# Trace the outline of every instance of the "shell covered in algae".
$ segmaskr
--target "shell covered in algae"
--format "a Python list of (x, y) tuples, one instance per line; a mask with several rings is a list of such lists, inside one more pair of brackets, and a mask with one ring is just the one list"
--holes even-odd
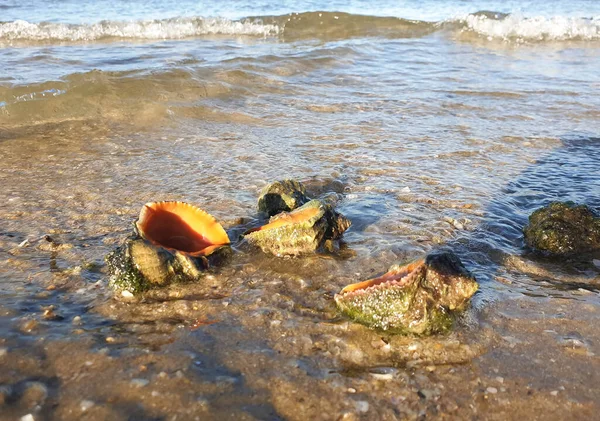
[(346, 286), (340, 293), (335, 295), (335, 300), (340, 310), (353, 319), (370, 327), (395, 333), (424, 335), (449, 331), (453, 322), (452, 312), (463, 309), (478, 288), (476, 280), (464, 267), (456, 255), (450, 252), (437, 252), (408, 264), (392, 266), (388, 272), (377, 278)]
[(576, 205), (571, 202), (554, 202), (533, 212), (529, 219), (529, 223), (524, 229), (525, 242), (532, 248), (557, 255), (566, 255), (591, 251), (600, 250), (600, 218), (587, 205)]
[(279, 213), (291, 211), (305, 204), (310, 200), (306, 195), (306, 190), (303, 184), (295, 180), (287, 179), (286, 180), (276, 181), (266, 186), (261, 190), (258, 202), (258, 208), (260, 212), (264, 212), (269, 216), (273, 216)]
[(284, 255), (298, 255), (316, 251), (326, 239), (337, 239), (350, 227), (351, 223), (348, 219), (335, 211), (330, 205), (316, 199), (310, 201), (294, 211), (281, 213), (271, 218), (268, 224), (248, 231), (244, 235), (245, 239), (250, 243), (258, 246), (265, 252), (279, 256)]
[(154, 287), (166, 285), (170, 283), (192, 281), (198, 279), (204, 270), (217, 263), (228, 254), (230, 241), (224, 229), (211, 215), (192, 205), (181, 202), (155, 202), (145, 204), (135, 225), (135, 234), (125, 240), (124, 244), (108, 255), (106, 259), (110, 275), (110, 283), (113, 287), (133, 293), (139, 293)]

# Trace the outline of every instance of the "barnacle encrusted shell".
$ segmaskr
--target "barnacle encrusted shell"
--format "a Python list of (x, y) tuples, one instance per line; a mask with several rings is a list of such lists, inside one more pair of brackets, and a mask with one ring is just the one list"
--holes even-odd
[(529, 223), (524, 229), (525, 242), (532, 248), (557, 255), (568, 255), (596, 250), (600, 250), (600, 217), (586, 205), (576, 205), (571, 202), (554, 202), (533, 212), (529, 218)]
[(269, 216), (273, 216), (279, 213), (291, 211), (305, 204), (310, 200), (306, 195), (306, 190), (303, 184), (295, 180), (287, 179), (286, 180), (276, 181), (266, 186), (261, 190), (258, 202), (258, 208), (260, 212), (264, 212)]
[(165, 285), (170, 283), (196, 280), (202, 275), (202, 271), (215, 264), (228, 253), (229, 239), (224, 229), (211, 215), (192, 205), (181, 202), (155, 202), (145, 204), (135, 225), (135, 234), (125, 240), (124, 244), (108, 255), (106, 259), (111, 278), (109, 283), (115, 288), (135, 293), (141, 292), (153, 287)]
[(396, 333), (429, 334), (447, 331), (453, 324), (452, 312), (463, 309), (478, 288), (476, 280), (464, 267), (456, 255), (451, 252), (437, 252), (405, 265), (394, 265), (383, 276), (347, 286), (340, 293), (335, 295), (335, 301), (342, 312), (358, 322), (373, 328), (391, 331)]
[(351, 224), (348, 219), (333, 210), (331, 206), (319, 200), (312, 200), (294, 211), (281, 213), (271, 218), (268, 224), (248, 231), (243, 235), (249, 243), (257, 245), (265, 252), (277, 255), (297, 255), (316, 251), (326, 239), (338, 239)]

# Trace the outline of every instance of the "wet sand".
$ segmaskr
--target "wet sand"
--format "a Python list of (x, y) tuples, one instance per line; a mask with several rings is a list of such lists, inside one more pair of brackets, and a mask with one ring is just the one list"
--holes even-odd
[[(0, 314), (0, 418), (9, 420), (32, 414), (35, 419), (237, 419), (337, 420), (420, 419), (593, 419), (599, 408), (597, 319), (599, 269), (590, 266), (576, 277), (566, 269), (556, 274), (562, 281), (535, 278), (544, 264), (527, 257), (493, 252), (481, 258), (480, 238), (494, 245), (493, 228), (501, 219), (488, 217), (499, 203), (449, 197), (426, 201), (427, 190), (397, 193), (401, 206), (424, 206), (437, 215), (451, 210), (456, 220), (470, 220), (461, 231), (441, 217), (429, 219), (406, 240), (412, 247), (395, 247), (389, 242), (373, 249), (369, 236), (377, 236), (393, 222), (378, 213), (362, 213), (364, 203), (352, 201), (353, 194), (372, 197), (372, 189), (363, 190), (360, 179), (305, 179), (313, 196), (331, 190), (339, 195), (341, 209), (356, 223), (347, 234), (347, 253), (279, 259), (241, 245), (227, 266), (209, 273), (199, 282), (153, 291), (138, 299), (115, 298), (108, 288), (103, 257), (127, 236), (142, 203), (159, 198), (199, 202), (221, 221), (234, 239), (239, 232), (239, 217), (256, 223), (255, 199), (261, 186), (238, 181), (223, 187), (238, 192), (229, 196), (218, 187), (219, 179), (202, 192), (202, 200), (194, 200), (194, 187), (186, 195), (176, 184), (207, 176), (190, 172), (178, 173), (190, 155), (171, 156), (178, 164), (165, 166), (167, 175), (148, 170), (157, 159), (170, 159), (171, 141), (168, 137), (145, 139), (145, 149), (136, 148), (136, 138), (107, 137), (99, 128), (77, 125), (75, 137), (66, 129), (43, 128), (44, 136), (30, 135), (3, 141), (2, 199), (0, 209), (0, 276), (3, 280)], [(481, 289), (451, 334), (426, 338), (394, 336), (350, 322), (337, 313), (332, 297), (345, 285), (381, 273), (392, 263), (416, 256), (441, 244), (455, 248), (479, 280)], [(172, 152), (193, 151), (197, 144), (187, 138)], [(173, 189), (168, 193), (152, 176), (168, 180)], [(519, 180), (528, 180), (527, 170)]]

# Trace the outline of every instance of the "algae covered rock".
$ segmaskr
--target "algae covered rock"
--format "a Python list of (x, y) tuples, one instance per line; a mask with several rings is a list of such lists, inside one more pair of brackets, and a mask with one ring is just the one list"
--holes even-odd
[(529, 223), (524, 229), (524, 234), (527, 245), (535, 249), (559, 255), (567, 255), (576, 253), (600, 250), (600, 218), (587, 205), (576, 205), (571, 202), (555, 202), (537, 210), (529, 217)]
[(351, 223), (348, 219), (336, 212), (330, 205), (318, 200), (312, 200), (293, 211), (281, 213), (271, 218), (268, 224), (248, 231), (244, 234), (244, 238), (250, 243), (258, 246), (265, 252), (274, 254), (278, 256), (285, 255), (296, 255), (314, 252), (328, 239), (337, 239), (350, 227)]
[(130, 292), (134, 294), (176, 282), (186, 282), (196, 280), (201, 277), (204, 270), (218, 263), (230, 254), (229, 238), (220, 224), (210, 215), (196, 207), (182, 202), (157, 202), (145, 204), (135, 225), (135, 233), (114, 251), (107, 255), (106, 260), (110, 276), (110, 285), (116, 289)]
[(479, 287), (476, 280), (466, 269), (455, 254), (451, 252), (435, 252), (425, 258), (403, 265), (394, 265), (383, 275), (377, 278), (346, 286), (340, 293), (335, 295), (335, 300), (340, 310), (354, 320), (370, 327), (396, 333), (421, 335), (445, 332), (451, 328), (453, 321), (453, 312), (463, 310)]
[(258, 210), (265, 213), (269, 216), (273, 216), (279, 213), (291, 211), (305, 204), (310, 200), (306, 195), (306, 190), (303, 184), (297, 181), (287, 179), (285, 180), (273, 182), (262, 189), (258, 200)]

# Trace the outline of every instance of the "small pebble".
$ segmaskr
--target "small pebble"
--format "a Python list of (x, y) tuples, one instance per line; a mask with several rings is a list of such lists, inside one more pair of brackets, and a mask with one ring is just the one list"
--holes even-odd
[(460, 230), (462, 230), (464, 229), (464, 225), (462, 223), (455, 219), (447, 216), (443, 218), (444, 220), (445, 221), (452, 225), (456, 228)]
[(35, 421), (35, 419), (32, 414), (28, 414), (23, 416), (20, 418), (20, 421)]
[(351, 387), (347, 389), (348, 394), (349, 393), (353, 393), (352, 394), (356, 393), (356, 389)]
[(58, 321), (64, 319), (64, 317), (54, 311), (56, 310), (55, 306), (50, 306), (46, 308), (45, 307), (43, 314), (43, 318), (46, 320), (54, 321)]
[(600, 268), (600, 260), (598, 259), (593, 259), (593, 263), (596, 267)]
[(37, 405), (42, 405), (45, 401), (47, 397), (49, 392), (47, 387), (44, 383), (36, 381), (31, 381), (26, 383), (26, 386), (21, 396), (21, 402), (31, 408)]
[(151, 393), (151, 396), (156, 397), (160, 396), (160, 392), (159, 392), (155, 390), (154, 389)]
[(307, 281), (303, 279), (300, 279), (299, 282), (301, 288), (303, 289), (307, 289), (311, 287), (311, 285), (310, 281)]
[(83, 319), (79, 316), (75, 316), (72, 320), (72, 323), (77, 325), (81, 324), (82, 320)]
[(428, 400), (435, 398), (440, 395), (440, 394), (439, 390), (435, 389), (421, 389), (416, 393), (422, 398)]
[(357, 415), (356, 415), (352, 412), (344, 412), (338, 419), (338, 420), (343, 421), (357, 421), (358, 419)]
[(125, 298), (133, 298), (134, 296), (130, 291), (124, 290), (121, 292), (121, 296)]
[(8, 348), (4, 347), (0, 347), (0, 357), (2, 357), (6, 355), (8, 351)]
[(104, 340), (107, 340), (105, 341), (109, 343), (113, 343), (117, 340), (113, 337), (108, 337)]
[(80, 407), (82, 411), (86, 411), (93, 407), (95, 404), (93, 401), (89, 400), (82, 400), (80, 404)]
[(393, 373), (370, 373), (370, 375), (374, 378), (378, 380), (388, 381), (393, 379)]
[(558, 391), (556, 390), (553, 391), (549, 393), (553, 396), (557, 396), (558, 395)]
[(140, 388), (147, 386), (149, 384), (149, 380), (140, 378), (136, 378), (131, 380), (130, 384), (135, 387)]
[(496, 394), (498, 392), (497, 388), (493, 387), (489, 387), (485, 390), (489, 393), (492, 394)]
[(20, 330), (23, 332), (28, 333), (32, 331), (37, 328), (38, 324), (38, 322), (34, 320), (28, 320), (21, 325)]
[(365, 413), (369, 411), (369, 405), (368, 401), (357, 401), (356, 403), (355, 401), (356, 408), (358, 412)]
[(497, 378), (496, 376), (496, 381), (500, 383), (503, 383), (504, 382), (504, 378), (499, 376)]

